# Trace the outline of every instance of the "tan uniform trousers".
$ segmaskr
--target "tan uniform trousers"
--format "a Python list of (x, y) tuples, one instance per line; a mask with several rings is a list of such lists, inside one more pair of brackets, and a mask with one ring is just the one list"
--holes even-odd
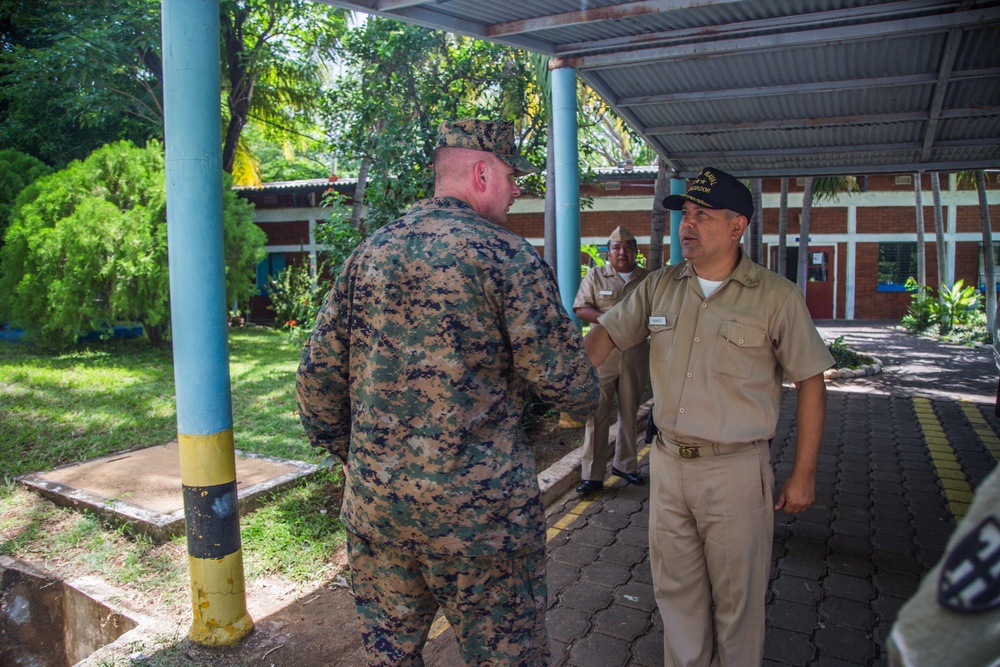
[(765, 596), (769, 578), (773, 533), (773, 480), (767, 440), (738, 446), (707, 445), (700, 448), (698, 458), (682, 458), (680, 448), (659, 436), (651, 454), (651, 507), (649, 529), (650, 555), (655, 595), (664, 626), (665, 667), (759, 667), (763, 661)]
[(606, 361), (598, 369), (601, 392), (600, 402), (596, 412), (590, 415), (586, 423), (581, 464), (581, 480), (601, 481), (605, 479), (607, 462), (610, 454), (609, 437), (615, 392), (618, 396), (617, 429), (613, 466), (619, 470), (628, 473), (637, 473), (637, 415), (640, 401), (649, 379), (649, 347), (646, 341), (625, 351), (613, 350)]

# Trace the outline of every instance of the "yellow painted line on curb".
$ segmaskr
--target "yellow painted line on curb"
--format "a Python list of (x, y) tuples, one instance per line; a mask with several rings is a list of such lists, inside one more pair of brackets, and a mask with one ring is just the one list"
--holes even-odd
[(957, 460), (953, 449), (929, 399), (916, 396), (913, 400), (914, 409), (933, 463), (944, 488), (949, 508), (956, 520), (961, 519), (967, 511), (972, 498), (972, 491)]
[(962, 400), (961, 405), (963, 412), (979, 438), (996, 461), (1000, 462), (1000, 439), (986, 421), (979, 409), (971, 402), (966, 400)]
[[(603, 493), (603, 491), (589, 499), (582, 499), (575, 505), (568, 510), (566, 514), (548, 529), (546, 535), (547, 542), (552, 540), (582, 515)], [(429, 631), (428, 640), (434, 639), (444, 632), (450, 625), (444, 616), (440, 612)], [(647, 445), (637, 453), (637, 461), (641, 463), (652, 447)]]
[(439, 614), (438, 618), (433, 622), (429, 632), (428, 639), (430, 640), (435, 638), (444, 632), (449, 626), (449, 624), (445, 617), (438, 612)]

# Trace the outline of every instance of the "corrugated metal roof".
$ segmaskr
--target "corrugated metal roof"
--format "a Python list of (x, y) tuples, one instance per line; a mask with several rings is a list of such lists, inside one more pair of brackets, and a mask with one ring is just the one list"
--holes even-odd
[(741, 176), (833, 174), (997, 168), (1000, 158), (1000, 0), (532, 0), (322, 0), (335, 5), (500, 42), (561, 58), (652, 144), (678, 176), (689, 178), (709, 163)]

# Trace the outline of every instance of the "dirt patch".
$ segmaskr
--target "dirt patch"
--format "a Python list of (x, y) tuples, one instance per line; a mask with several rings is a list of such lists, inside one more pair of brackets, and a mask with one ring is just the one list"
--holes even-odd
[[(187, 640), (191, 620), (189, 583), (186, 574), (186, 546), (182, 539), (136, 551), (134, 539), (124, 531), (100, 531), (88, 515), (61, 510), (37, 495), (24, 489), (12, 491), (19, 499), (0, 507), (0, 551), (46, 567), (60, 580), (101, 580), (109, 605), (138, 619), (141, 627), (95, 653), (81, 664), (105, 667), (252, 666), (297, 667), (314, 664), (345, 667), (366, 664), (350, 589), (345, 549), (341, 548), (330, 554), (322, 578), (304, 582), (290, 580), (278, 574), (250, 577), (245, 581), (248, 612), (254, 621), (254, 631), (234, 648), (205, 648)], [(560, 426), (560, 413), (540, 408), (525, 417), (525, 430), (532, 443), (540, 473), (582, 445), (584, 426)], [(162, 563), (163, 579), (109, 581), (99, 573), (107, 566), (122, 574), (134, 565), (130, 559)], [(448, 629), (424, 652), (428, 666), (451, 667), (454, 658), (444, 654), (454, 646), (453, 634)], [(67, 534), (65, 544), (55, 550), (40, 543), (36, 549), (32, 534)], [(99, 566), (87, 554), (94, 544), (107, 543), (111, 546), (102, 547)], [(328, 511), (336, 513), (337, 490), (330, 489)]]
[(556, 413), (547, 413), (530, 421), (526, 426), (526, 432), (533, 445), (537, 468), (539, 472), (543, 471), (578, 447), (582, 446), (584, 431), (584, 426), (572, 427), (567, 427), (560, 425), (560, 415)]

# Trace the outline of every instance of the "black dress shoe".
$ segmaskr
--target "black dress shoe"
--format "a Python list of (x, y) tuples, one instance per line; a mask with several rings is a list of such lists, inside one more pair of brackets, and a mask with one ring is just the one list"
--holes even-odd
[(576, 488), (577, 493), (583, 496), (587, 496), (600, 491), (603, 489), (603, 481), (587, 480), (583, 480)]
[(645, 480), (637, 473), (626, 473), (621, 471), (616, 468), (612, 467), (612, 473), (617, 476), (624, 478), (629, 484), (638, 485), (645, 485)]

